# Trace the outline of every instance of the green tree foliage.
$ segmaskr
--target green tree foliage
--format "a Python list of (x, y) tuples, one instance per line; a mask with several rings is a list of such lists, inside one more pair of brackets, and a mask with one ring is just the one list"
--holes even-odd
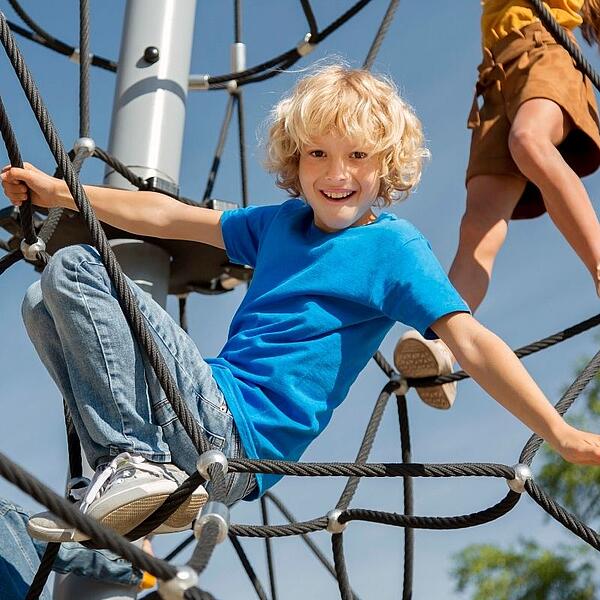
[[(593, 579), (599, 563), (595, 552), (576, 538), (567, 546), (560, 546), (547, 549), (530, 540), (519, 540), (517, 544), (506, 550), (492, 545), (471, 545), (455, 556), (452, 574), (455, 579), (457, 591), (470, 593), (471, 600), (600, 600), (598, 581)], [(533, 469), (536, 482), (559, 503), (589, 525), (597, 529), (600, 522), (600, 469), (576, 466), (564, 461), (544, 445), (537, 461), (542, 465), (537, 468), (534, 462)], [(585, 391), (568, 413), (567, 420), (579, 427), (597, 431), (600, 414), (600, 376), (596, 375)]]
[(520, 540), (516, 547), (504, 550), (492, 545), (470, 545), (455, 557), (456, 566), (453, 572), (459, 592), (472, 591), (471, 600), (598, 600), (593, 579), (593, 566), (588, 562), (582, 561), (577, 550), (564, 547), (547, 551), (531, 540)]

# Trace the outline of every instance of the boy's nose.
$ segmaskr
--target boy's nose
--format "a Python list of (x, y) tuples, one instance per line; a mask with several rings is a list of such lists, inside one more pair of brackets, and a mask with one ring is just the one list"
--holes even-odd
[(327, 180), (336, 181), (345, 180), (347, 177), (347, 166), (344, 161), (338, 160), (340, 161), (331, 161), (328, 165), (326, 176)]

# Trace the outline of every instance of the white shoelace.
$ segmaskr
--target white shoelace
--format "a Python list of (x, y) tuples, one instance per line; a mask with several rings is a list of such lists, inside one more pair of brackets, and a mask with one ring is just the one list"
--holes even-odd
[(179, 485), (175, 477), (160, 465), (147, 462), (142, 456), (136, 455), (132, 455), (126, 451), (118, 455), (109, 463), (103, 467), (97, 469), (89, 485), (90, 486), (72, 490), (72, 496), (77, 500), (81, 500), (80, 509), (82, 513), (86, 513), (89, 509), (90, 505), (101, 496), (102, 492), (112, 483), (118, 483), (128, 477), (130, 477), (138, 470), (144, 471), (159, 477), (165, 477), (173, 480)]

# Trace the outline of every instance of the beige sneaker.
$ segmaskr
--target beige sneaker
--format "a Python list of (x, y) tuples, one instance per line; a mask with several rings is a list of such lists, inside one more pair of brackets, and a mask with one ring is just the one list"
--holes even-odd
[[(449, 375), (452, 371), (454, 358), (445, 344), (439, 340), (431, 341), (427, 340), (414, 329), (405, 333), (397, 343), (394, 353), (394, 364), (404, 378), (418, 378), (443, 375)], [(423, 402), (437, 409), (449, 409), (453, 404), (456, 394), (456, 381), (432, 387), (417, 387), (416, 391)]]

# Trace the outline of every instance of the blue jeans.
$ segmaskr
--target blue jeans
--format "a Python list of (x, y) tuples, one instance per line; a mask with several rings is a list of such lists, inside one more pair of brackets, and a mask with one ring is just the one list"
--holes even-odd
[[(40, 563), (40, 559), (45, 550), (46, 544), (32, 539), (27, 532), (26, 526), (29, 516), (24, 510), (3, 498), (0, 498), (0, 597), (4, 600), (22, 600), (27, 592)], [(63, 543), (53, 566), (53, 570), (60, 573), (73, 573), (77, 575), (129, 586), (137, 586), (141, 579), (141, 572), (131, 566), (129, 562), (106, 550), (90, 550), (76, 543)], [(45, 588), (39, 600), (50, 600), (51, 596)]]
[[(22, 312), (27, 331), (41, 359), (60, 390), (69, 408), (87, 460), (93, 468), (123, 451), (141, 455), (153, 462), (172, 462), (189, 474), (194, 473), (198, 453), (176, 416), (146, 358), (135, 340), (116, 297), (115, 290), (96, 250), (88, 246), (81, 245), (62, 248), (51, 259), (40, 279), (29, 288), (23, 301)], [(237, 429), (224, 397), (213, 378), (211, 368), (203, 359), (193, 341), (151, 297), (129, 280), (131, 289), (139, 304), (146, 326), (154, 338), (187, 406), (214, 449), (220, 450), (229, 458), (245, 457)], [(230, 504), (246, 496), (255, 486), (255, 477), (249, 474), (228, 475), (227, 500)]]

